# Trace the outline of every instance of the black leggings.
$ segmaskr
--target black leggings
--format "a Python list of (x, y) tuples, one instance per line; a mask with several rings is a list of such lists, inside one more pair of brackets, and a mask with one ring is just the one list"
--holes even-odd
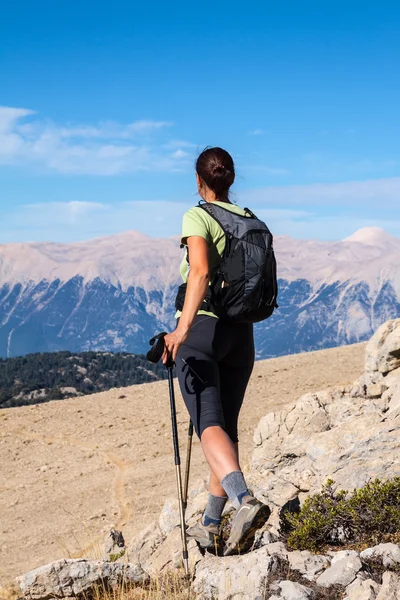
[(253, 328), (252, 324), (231, 324), (206, 315), (199, 315), (195, 318), (186, 341), (179, 349), (176, 362), (176, 370), (182, 394), (196, 432), (199, 438), (207, 427), (217, 425), (223, 428), (233, 442), (238, 442), (238, 419), (245, 392), (254, 364), (254, 349)]

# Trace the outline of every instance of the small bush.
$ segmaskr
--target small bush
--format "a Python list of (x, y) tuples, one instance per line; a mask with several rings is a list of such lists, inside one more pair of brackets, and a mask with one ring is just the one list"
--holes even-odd
[(297, 514), (285, 513), (283, 516), (282, 529), (288, 531), (287, 538), (288, 546), (293, 549), (319, 551), (327, 546), (344, 545), (359, 545), (372, 546), (382, 542), (393, 541), (398, 544), (400, 529), (400, 476), (383, 482), (378, 479), (368, 483), (362, 489), (356, 489), (352, 493), (342, 490), (337, 491), (334, 486), (334, 481), (328, 480), (321, 492), (308, 498), (301, 509)]

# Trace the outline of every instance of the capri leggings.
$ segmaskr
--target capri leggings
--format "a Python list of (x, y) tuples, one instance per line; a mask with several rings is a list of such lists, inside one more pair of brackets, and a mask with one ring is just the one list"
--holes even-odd
[(196, 315), (186, 342), (179, 347), (176, 363), (176, 369), (182, 395), (197, 434), (200, 439), (203, 432), (207, 427), (218, 425), (224, 429), (233, 442), (238, 442), (238, 419), (245, 392), (254, 364), (253, 324), (235, 324), (224, 322), (216, 318), (204, 315)]

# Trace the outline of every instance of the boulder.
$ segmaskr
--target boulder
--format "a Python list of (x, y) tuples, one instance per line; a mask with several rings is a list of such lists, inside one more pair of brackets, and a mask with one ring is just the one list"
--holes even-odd
[(268, 598), (270, 600), (311, 600), (315, 598), (316, 594), (313, 590), (305, 586), (298, 583), (287, 580), (283, 580), (269, 588), (274, 592), (278, 592)]
[(336, 585), (347, 586), (354, 581), (358, 573), (362, 567), (361, 561), (357, 552), (353, 551), (344, 551), (336, 553), (332, 561), (331, 566), (327, 569), (317, 578), (316, 583), (323, 587), (329, 587)]
[(382, 585), (376, 597), (376, 600), (399, 600), (400, 596), (400, 576), (397, 574), (389, 571), (385, 571), (382, 577)]
[[(159, 574), (182, 566), (182, 549), (181, 532), (180, 527), (176, 527), (155, 549), (147, 558), (146, 560), (140, 563), (144, 571), (151, 577), (155, 577)], [(188, 540), (189, 567), (192, 573), (195, 564), (202, 559), (202, 555), (195, 540)]]
[(158, 523), (161, 531), (164, 536), (169, 534), (175, 527), (179, 525), (180, 517), (178, 499), (171, 497), (165, 499), (159, 518)]
[(386, 322), (379, 327), (368, 343), (366, 348), (365, 363), (365, 369), (366, 373), (372, 373), (376, 372), (384, 374), (400, 367), (400, 319), (395, 319)]
[(196, 565), (194, 581), (192, 587), (193, 591), (197, 593), (202, 600), (213, 600), (217, 597), (220, 600), (254, 600), (258, 598), (265, 598), (265, 593), (268, 586), (268, 580), (271, 574), (277, 569), (279, 562), (278, 556), (269, 556), (262, 548), (242, 556), (233, 556), (217, 559), (213, 556), (209, 555), (204, 558)]
[(328, 479), (333, 479), (338, 487), (351, 491), (364, 485), (370, 480), (378, 477), (383, 480), (400, 474), (400, 392), (393, 395), (385, 407), (368, 398), (353, 398), (341, 392), (308, 394), (301, 397), (295, 405), (267, 415), (260, 421), (254, 436), (254, 448), (248, 482), (256, 491), (257, 497), (272, 508), (272, 514), (268, 524), (279, 530), (280, 508), (297, 497), (301, 504), (308, 495), (319, 492)]
[(383, 543), (367, 549), (361, 552), (360, 555), (361, 559), (379, 559), (382, 563), (385, 568), (390, 568), (397, 564), (400, 564), (400, 548), (398, 545), (391, 543)]
[(148, 561), (158, 546), (164, 541), (165, 537), (160, 528), (158, 521), (154, 521), (137, 535), (132, 541), (128, 553), (128, 561), (136, 563), (142, 566)]
[(326, 556), (313, 554), (308, 551), (295, 551), (287, 553), (287, 559), (292, 570), (297, 571), (306, 579), (314, 582), (322, 572), (330, 566), (330, 561)]
[(74, 597), (92, 592), (97, 586), (103, 589), (118, 589), (124, 581), (126, 584), (143, 583), (147, 581), (148, 577), (139, 565), (129, 563), (125, 565), (120, 563), (80, 559), (62, 559), (33, 570), (18, 579), (22, 591), (25, 598), (31, 600), (46, 600), (69, 597)]
[(345, 600), (375, 600), (381, 586), (377, 583), (371, 579), (366, 579), (358, 577), (349, 585), (346, 590)]

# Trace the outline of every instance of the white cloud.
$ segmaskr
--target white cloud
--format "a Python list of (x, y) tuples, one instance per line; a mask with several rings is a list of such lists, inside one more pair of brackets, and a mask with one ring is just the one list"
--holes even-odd
[(352, 215), (345, 214), (337, 216), (329, 216), (313, 215), (306, 218), (292, 218), (283, 216), (279, 217), (272, 216), (269, 218), (265, 217), (268, 225), (274, 235), (287, 235), (294, 238), (303, 239), (336, 240), (344, 239), (348, 237), (358, 230), (367, 227), (377, 227), (381, 228), (395, 236), (400, 237), (400, 219), (389, 220), (384, 218), (380, 219), (375, 219), (364, 217), (361, 215)]
[[(179, 235), (183, 213), (196, 202), (185, 203), (158, 200), (153, 201), (137, 201), (110, 203), (76, 201), (39, 203), (20, 206), (2, 216), (0, 223), (0, 243), (23, 241), (79, 241), (130, 230), (140, 231), (153, 237), (168, 237), (172, 235)], [(295, 238), (328, 240), (343, 239), (363, 227), (377, 226), (400, 238), (400, 218), (389, 219), (387, 212), (376, 220), (360, 211), (356, 214), (348, 214), (345, 208), (338, 215), (324, 215), (319, 211), (310, 209), (269, 207), (262, 205), (258, 207), (252, 206), (259, 217), (267, 223), (274, 235), (287, 235)]]
[(382, 179), (373, 179), (362, 181), (353, 181), (338, 183), (319, 183), (308, 185), (282, 186), (272, 186), (243, 192), (243, 196), (247, 202), (257, 205), (272, 205), (276, 206), (287, 205), (318, 206), (352, 206), (381, 209), (384, 214), (389, 209), (400, 208), (400, 177)]
[(0, 222), (0, 243), (31, 241), (77, 241), (94, 238), (130, 230), (140, 231), (154, 237), (166, 237), (180, 234), (183, 213), (190, 207), (180, 202), (158, 201), (134, 201), (111, 204), (98, 202), (72, 201), (68, 202), (48, 202), (22, 205), (5, 214)]
[(249, 131), (249, 135), (256, 135), (254, 136), (264, 135), (266, 132), (262, 129), (256, 129)]
[[(153, 136), (168, 129), (172, 124), (166, 121), (139, 120), (128, 124), (122, 124), (114, 122), (101, 122), (95, 125), (80, 125), (68, 124), (58, 125), (47, 120), (41, 120), (32, 110), (7, 107), (0, 107), (0, 164), (27, 166), (69, 174), (110, 175), (140, 171), (174, 171), (184, 169), (190, 164), (188, 152), (174, 148), (165, 148), (165, 138), (160, 141)], [(27, 122), (21, 121), (27, 117), (31, 119)]]
[(171, 155), (175, 158), (181, 159), (179, 158), (188, 158), (191, 156), (188, 152), (181, 149), (179, 149), (175, 151)]

